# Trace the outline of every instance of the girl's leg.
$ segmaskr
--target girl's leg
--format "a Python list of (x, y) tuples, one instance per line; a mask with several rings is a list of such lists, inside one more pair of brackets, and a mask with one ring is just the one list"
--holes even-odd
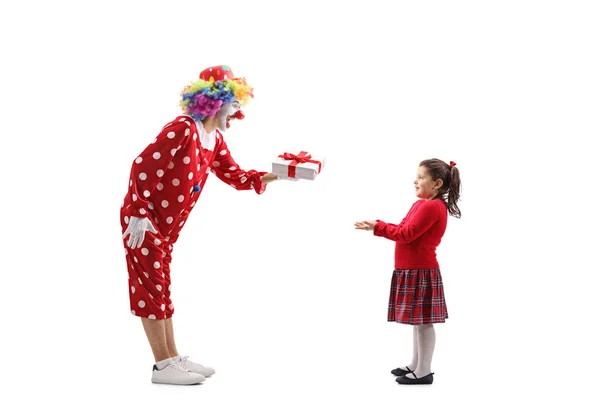
[(419, 357), (419, 351), (418, 340), (419, 338), (417, 326), (415, 325), (413, 328), (413, 357), (411, 363), (401, 367), (392, 370), (392, 374), (397, 376), (401, 376), (405, 374), (407, 370), (410, 371), (415, 371), (418, 365)]
[(419, 357), (418, 336), (419, 338), (418, 332), (417, 325), (413, 326), (413, 355), (412, 362), (406, 366), (412, 371), (415, 371), (418, 365)]
[[(428, 375), (432, 372), (431, 369), (432, 360), (434, 351), (436, 338), (433, 324), (422, 325), (416, 326), (418, 339), (418, 364), (413, 373), (419, 378)], [(414, 379), (414, 375), (410, 374), (405, 377), (409, 379)]]

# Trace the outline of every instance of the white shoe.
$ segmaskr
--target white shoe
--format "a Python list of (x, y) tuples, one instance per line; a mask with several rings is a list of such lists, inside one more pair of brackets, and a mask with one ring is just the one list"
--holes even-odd
[(185, 385), (190, 385), (202, 383), (206, 379), (203, 375), (192, 372), (189, 369), (185, 368), (180, 364), (176, 362), (170, 362), (166, 367), (160, 370), (154, 365), (152, 376), (152, 382), (162, 384)]
[(179, 358), (181, 359), (178, 362), (182, 367), (194, 373), (200, 374), (205, 377), (211, 377), (215, 372), (214, 368), (204, 366), (200, 364), (191, 361), (188, 356)]

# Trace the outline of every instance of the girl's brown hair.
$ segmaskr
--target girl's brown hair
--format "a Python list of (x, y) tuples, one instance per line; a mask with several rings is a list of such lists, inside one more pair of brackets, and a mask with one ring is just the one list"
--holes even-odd
[(460, 197), (461, 184), (459, 171), (455, 164), (452, 160), (450, 164), (435, 158), (424, 160), (418, 165), (426, 168), (429, 174), (434, 180), (441, 179), (443, 183), (435, 198), (442, 199), (446, 204), (449, 214), (457, 218), (461, 218), (461, 212), (457, 204)]

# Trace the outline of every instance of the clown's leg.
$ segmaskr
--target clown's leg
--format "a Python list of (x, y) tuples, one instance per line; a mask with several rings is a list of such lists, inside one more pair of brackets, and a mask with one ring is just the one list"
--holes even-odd
[(145, 318), (141, 318), (144, 329), (156, 362), (159, 362), (171, 358), (171, 357), (167, 343), (167, 337), (165, 324), (165, 320), (158, 320)]
[(162, 384), (189, 385), (202, 383), (205, 379), (204, 375), (197, 374), (190, 371), (182, 366), (173, 358), (169, 354), (167, 342), (167, 332), (165, 320), (157, 320), (141, 318), (145, 331), (156, 361), (152, 373), (152, 382)]
[(179, 235), (176, 232), (169, 240), (162, 243), (163, 255), (162, 264), (162, 268), (164, 283), (164, 293), (163, 300), (165, 303), (166, 318), (165, 319), (165, 333), (167, 348), (171, 358), (179, 355), (175, 344), (172, 316), (174, 307), (170, 298), (171, 294), (171, 286), (170, 267), (172, 260), (173, 243), (175, 243)]
[(178, 356), (178, 352), (175, 343), (174, 335), (173, 324), (172, 318), (168, 318), (164, 320), (165, 322), (165, 330), (166, 342), (168, 353), (172, 357)]

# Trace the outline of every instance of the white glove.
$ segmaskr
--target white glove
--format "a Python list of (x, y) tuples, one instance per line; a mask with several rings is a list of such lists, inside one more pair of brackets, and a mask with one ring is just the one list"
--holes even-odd
[(300, 179), (298, 178), (291, 178), (286, 175), (277, 175), (277, 179), (280, 180), (284, 180), (297, 181)]
[(130, 217), (130, 220), (127, 228), (122, 236), (123, 240), (129, 235), (130, 235), (127, 245), (131, 248), (140, 247), (145, 239), (145, 234), (147, 230), (155, 234), (157, 234), (156, 230), (149, 219), (147, 218)]

